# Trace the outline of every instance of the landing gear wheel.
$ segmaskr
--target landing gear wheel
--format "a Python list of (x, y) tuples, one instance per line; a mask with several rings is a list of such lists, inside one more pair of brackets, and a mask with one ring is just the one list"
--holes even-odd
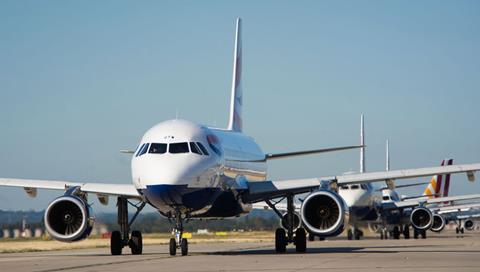
[(460, 233), (463, 234), (464, 234), (464, 230), (463, 226), (460, 230)]
[(169, 252), (171, 256), (175, 256), (176, 254), (177, 245), (176, 242), (175, 238), (171, 238), (169, 244)]
[(325, 237), (319, 237), (319, 241), (325, 241)]
[(275, 249), (277, 253), (282, 253), (286, 252), (286, 247), (287, 243), (286, 238), (286, 233), (284, 229), (282, 228), (277, 228), (275, 234)]
[(414, 239), (418, 239), (419, 233), (420, 231), (418, 229), (414, 228)]
[(313, 241), (315, 240), (315, 235), (311, 233), (309, 233), (308, 238), (308, 240), (312, 242)]
[(354, 229), (353, 233), (354, 235), (354, 239), (356, 240), (360, 240), (363, 235), (363, 232), (362, 231), (358, 229)]
[(422, 239), (426, 239), (427, 238), (426, 235), (426, 230), (422, 230), (421, 233), (421, 235)]
[(295, 240), (296, 252), (301, 253), (307, 252), (306, 251), (306, 234), (305, 229), (301, 228), (300, 228), (296, 230), (295, 236)]
[(122, 254), (123, 242), (120, 231), (113, 231), (111, 235), (110, 247), (111, 249), (111, 255), (120, 255)]
[(456, 227), (456, 234), (459, 234), (459, 229), (460, 228)]
[(130, 243), (129, 244), (131, 249), (131, 253), (134, 255), (138, 255), (142, 254), (143, 248), (142, 236), (140, 231), (133, 231), (131, 235)]
[(403, 232), (403, 233), (405, 239), (410, 239), (410, 234), (409, 225), (404, 225)]
[(347, 238), (348, 240), (352, 240), (353, 238), (353, 234), (351, 229), (349, 229), (347, 233)]
[(181, 244), (181, 254), (182, 256), (186, 256), (188, 253), (188, 243), (187, 239), (182, 239)]
[(400, 231), (398, 226), (395, 226), (393, 229), (393, 239), (398, 239), (396, 240), (400, 239)]

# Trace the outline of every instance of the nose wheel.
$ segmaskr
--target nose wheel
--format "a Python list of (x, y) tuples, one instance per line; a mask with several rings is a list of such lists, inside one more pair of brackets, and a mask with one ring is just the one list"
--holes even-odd
[(170, 239), (169, 246), (169, 252), (171, 256), (175, 256), (177, 252), (177, 249), (180, 249), (181, 255), (184, 256), (188, 255), (188, 240), (185, 238), (183, 238), (183, 221), (181, 213), (177, 211), (175, 216), (176, 220), (176, 224), (175, 227), (172, 232), (173, 233), (175, 237)]

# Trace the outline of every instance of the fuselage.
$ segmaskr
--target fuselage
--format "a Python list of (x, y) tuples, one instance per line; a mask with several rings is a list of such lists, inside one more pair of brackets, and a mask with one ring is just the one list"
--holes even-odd
[(249, 211), (252, 206), (243, 204), (238, 196), (238, 192), (246, 189), (246, 181), (251, 182), (265, 180), (267, 172), (264, 154), (254, 139), (241, 133), (208, 127), (189, 121), (176, 119), (163, 122), (156, 125), (147, 131), (142, 138), (138, 147), (132, 158), (131, 166), (133, 183), (137, 189), (151, 205), (167, 216), (178, 210), (189, 216), (196, 217), (227, 217), (236, 216)]

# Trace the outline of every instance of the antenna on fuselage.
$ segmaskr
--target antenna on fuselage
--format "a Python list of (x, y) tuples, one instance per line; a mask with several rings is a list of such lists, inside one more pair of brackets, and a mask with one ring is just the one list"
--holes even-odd
[(360, 144), (362, 146), (360, 149), (360, 173), (364, 173), (365, 171), (365, 147), (364, 122), (364, 116), (365, 115), (361, 114), (361, 119)]

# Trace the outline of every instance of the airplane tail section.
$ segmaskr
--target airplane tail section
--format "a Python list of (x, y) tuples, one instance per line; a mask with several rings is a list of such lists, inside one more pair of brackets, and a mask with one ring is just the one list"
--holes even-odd
[(234, 58), (233, 69), (233, 74), (231, 92), (230, 115), (229, 120), (228, 129), (234, 131), (241, 132), (243, 128), (242, 116), (242, 112), (243, 96), (241, 79), (242, 71), (242, 53), (241, 30), (241, 19), (237, 17), (235, 40)]
[(361, 114), (361, 121), (360, 142), (360, 146), (362, 146), (360, 149), (360, 173), (364, 173), (365, 171), (365, 144), (364, 125), (364, 116), (365, 115)]
[[(429, 198), (433, 198), (445, 196), (448, 196), (449, 187), (450, 179), (450, 174), (445, 174), (447, 175), (436, 175), (432, 177), (428, 185), (424, 191), (423, 196), (427, 196)], [(453, 163), (453, 159), (449, 159), (447, 160), (443, 160), (441, 164), (441, 166), (452, 165)], [(442, 191), (443, 188), (443, 193)]]

